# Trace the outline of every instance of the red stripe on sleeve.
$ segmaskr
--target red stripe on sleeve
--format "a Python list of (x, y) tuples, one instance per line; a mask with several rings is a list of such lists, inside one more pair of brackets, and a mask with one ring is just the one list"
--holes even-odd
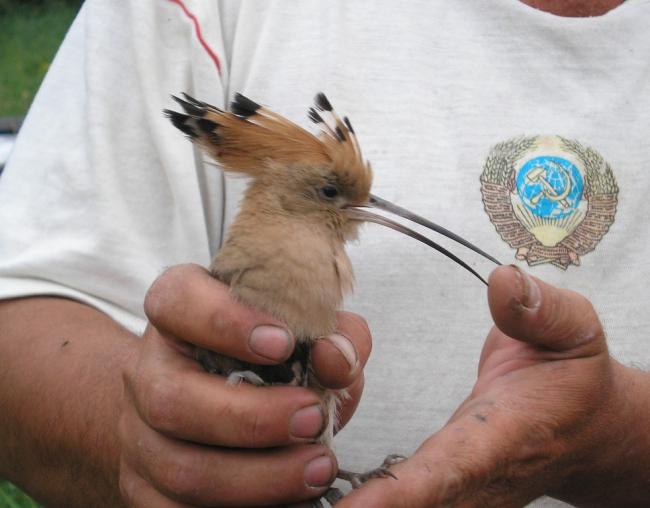
[(216, 66), (218, 74), (221, 76), (221, 64), (219, 58), (206, 41), (203, 37), (199, 23), (196, 17), (184, 4), (182, 0), (169, 0), (181, 7), (186, 16), (191, 20), (194, 26), (197, 38), (202, 46)]

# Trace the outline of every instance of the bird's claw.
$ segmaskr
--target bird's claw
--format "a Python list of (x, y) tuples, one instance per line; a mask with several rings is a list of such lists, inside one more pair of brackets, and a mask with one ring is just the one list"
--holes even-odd
[(388, 469), (393, 465), (405, 460), (406, 457), (396, 454), (392, 454), (387, 456), (379, 467), (363, 473), (357, 473), (345, 470), (339, 469), (337, 476), (338, 478), (349, 482), (353, 489), (357, 489), (366, 482), (375, 478), (389, 478), (397, 479), (397, 476)]
[[(397, 480), (396, 475), (390, 471), (389, 467), (406, 459), (404, 456), (397, 454), (392, 454), (387, 456), (379, 467), (364, 473), (357, 473), (341, 469), (337, 472), (337, 478), (347, 481), (352, 485), (353, 489), (357, 489), (366, 482), (375, 478), (383, 478), (390, 477)], [(334, 507), (344, 496), (343, 492), (339, 489), (331, 486), (321, 497), (310, 502), (312, 508), (324, 508), (323, 499), (327, 502), (329, 506)]]
[(403, 461), (408, 457), (406, 457), (400, 454), (389, 454), (384, 460), (382, 464), (382, 466), (386, 466), (388, 467), (394, 465)]

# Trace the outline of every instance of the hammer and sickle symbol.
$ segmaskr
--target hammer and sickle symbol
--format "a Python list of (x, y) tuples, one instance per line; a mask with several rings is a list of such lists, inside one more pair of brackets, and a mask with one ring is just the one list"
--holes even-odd
[(546, 169), (538, 166), (526, 175), (526, 181), (531, 184), (536, 183), (542, 183), (542, 188), (536, 195), (532, 196), (530, 200), (533, 205), (536, 205), (543, 196), (555, 202), (559, 202), (559, 205), (563, 208), (569, 208), (570, 204), (566, 198), (571, 191), (572, 185), (571, 176), (567, 170), (559, 164), (549, 161), (559, 169), (564, 176), (565, 184), (564, 190), (560, 193), (557, 192), (546, 178)]

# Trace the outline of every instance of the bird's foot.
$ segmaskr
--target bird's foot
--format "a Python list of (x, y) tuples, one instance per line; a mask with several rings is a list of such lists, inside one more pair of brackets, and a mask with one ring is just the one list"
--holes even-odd
[[(398, 478), (388, 469), (393, 465), (399, 463), (407, 458), (398, 454), (392, 454), (387, 456), (379, 467), (364, 473), (356, 473), (341, 469), (337, 472), (337, 478), (344, 480), (350, 483), (354, 489), (358, 488), (363, 484), (373, 478), (383, 478), (390, 477), (396, 479)], [(312, 502), (313, 508), (324, 508), (322, 499), (328, 502), (329, 506), (334, 507), (344, 496), (343, 492), (338, 488), (330, 487), (321, 498)]]
[(390, 467), (406, 459), (404, 456), (397, 454), (392, 454), (387, 456), (379, 467), (363, 473), (355, 473), (347, 470), (339, 469), (337, 476), (338, 478), (349, 482), (354, 490), (363, 484), (368, 481), (375, 478), (385, 478), (390, 477), (394, 479), (398, 478), (390, 471)]

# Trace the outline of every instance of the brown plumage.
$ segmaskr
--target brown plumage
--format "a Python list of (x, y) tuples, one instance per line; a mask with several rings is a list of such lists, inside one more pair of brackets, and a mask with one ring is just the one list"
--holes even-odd
[(329, 408), (328, 425), (320, 440), (327, 443), (331, 442), (335, 420), (337, 394), (322, 389), (308, 371), (308, 343), (336, 331), (336, 312), (341, 306), (344, 295), (352, 289), (353, 277), (352, 267), (344, 248), (345, 241), (356, 237), (360, 221), (348, 218), (346, 206), (364, 204), (369, 198), (372, 176), (369, 164), (364, 161), (349, 120), (343, 121), (335, 113), (324, 95), (317, 95), (316, 108), (309, 114), (323, 129), (318, 137), (238, 93), (228, 113), (185, 95), (185, 99), (175, 98), (186, 113), (165, 111), (174, 124), (184, 132), (226, 171), (242, 173), (251, 178), (239, 211), (220, 250), (211, 264), (212, 275), (229, 285), (233, 294), (241, 301), (270, 313), (287, 324), (301, 346), (285, 365), (276, 368), (260, 367), (221, 357), (212, 352), (199, 351), (198, 356), (208, 370), (227, 376), (233, 383), (241, 378), (259, 384), (282, 382), (309, 386), (322, 392)]
[[(336, 331), (336, 313), (353, 284), (352, 268), (344, 247), (345, 242), (356, 237), (359, 225), (364, 221), (376, 222), (414, 237), (448, 256), (483, 280), (473, 269), (445, 249), (425, 237), (385, 217), (368, 212), (365, 208), (372, 207), (398, 214), (447, 236), (488, 257), (485, 253), (456, 235), (420, 217), (370, 194), (372, 175), (370, 164), (365, 161), (350, 121), (337, 115), (325, 95), (318, 94), (307, 116), (321, 128), (320, 135), (315, 135), (238, 93), (228, 112), (185, 95), (183, 99), (173, 97), (185, 112), (165, 111), (173, 124), (187, 135), (226, 171), (242, 173), (251, 178), (239, 211), (224, 243), (211, 264), (211, 274), (229, 285), (233, 294), (243, 302), (266, 311), (285, 322), (296, 338), (298, 343), (294, 354), (285, 364), (277, 366), (257, 366), (222, 356), (210, 351), (198, 350), (197, 356), (207, 370), (228, 377), (230, 382), (245, 380), (255, 384), (287, 383), (308, 386), (320, 392), (328, 406), (328, 424), (320, 440), (329, 445), (335, 426), (337, 400), (345, 394), (323, 389), (311, 373), (309, 367), (309, 347), (311, 342)], [(362, 476), (343, 471), (343, 476), (356, 486), (370, 477), (389, 475), (388, 464)]]
[(229, 113), (186, 96), (186, 100), (177, 99), (187, 114), (167, 111), (171, 119), (227, 171), (242, 173), (251, 177), (240, 211), (231, 227), (225, 243), (212, 262), (211, 270), (216, 277), (229, 284), (234, 295), (247, 303), (265, 310), (284, 321), (299, 340), (309, 340), (327, 335), (335, 331), (335, 312), (341, 305), (344, 294), (351, 290), (353, 281), (352, 269), (344, 247), (345, 241), (356, 237), (359, 221), (349, 219), (344, 207), (351, 205), (361, 205), (368, 200), (372, 179), (371, 167), (363, 158), (353, 131), (334, 113), (324, 95), (318, 95), (317, 105), (332, 117), (331, 128), (323, 120), (321, 136), (315, 136), (297, 125), (238, 94)]

